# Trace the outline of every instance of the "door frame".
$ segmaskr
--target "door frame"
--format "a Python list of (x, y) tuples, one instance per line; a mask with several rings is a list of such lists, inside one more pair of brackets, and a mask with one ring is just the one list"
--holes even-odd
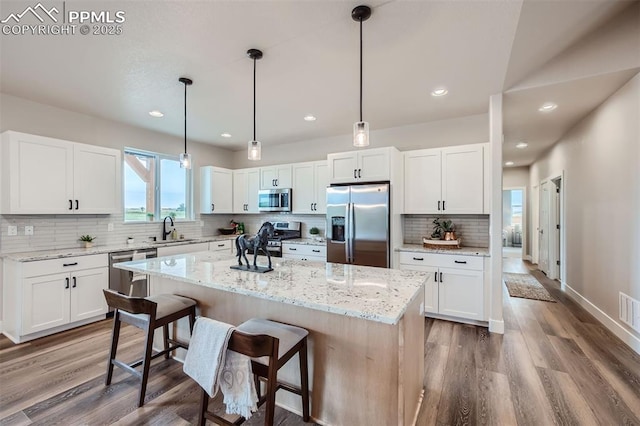
[[(526, 249), (528, 240), (527, 235), (528, 230), (527, 223), (528, 216), (527, 211), (527, 186), (516, 186), (512, 187), (503, 187), (502, 191), (509, 190), (522, 190), (522, 235), (521, 254), (521, 258), (525, 260), (526, 254)], [(504, 205), (503, 210), (504, 212)]]
[(531, 200), (532, 228), (530, 235), (531, 235), (531, 256), (530, 261), (534, 264), (538, 264), (539, 258), (539, 184), (537, 184), (532, 186), (531, 196)]
[[(549, 219), (549, 227), (547, 241), (549, 262), (547, 276), (551, 279), (556, 279), (564, 283), (566, 279), (566, 251), (566, 227), (565, 204), (565, 192), (566, 184), (564, 170), (557, 174), (554, 174), (540, 181), (540, 188), (544, 182), (550, 184), (552, 189), (558, 188), (556, 182), (560, 182), (559, 198), (554, 195), (550, 196), (548, 217)], [(538, 204), (538, 228), (539, 230), (540, 213), (539, 215), (540, 201)], [(560, 232), (556, 232), (555, 225), (560, 224)], [(560, 266), (557, 265), (557, 261), (560, 261)], [(539, 191), (539, 199), (541, 192)]]
[[(550, 250), (550, 245), (549, 230), (551, 226), (550, 209), (551, 211), (551, 198), (549, 194), (549, 199), (546, 204), (548, 211), (546, 215), (547, 220), (544, 224), (542, 218), (542, 210), (544, 193), (543, 188), (544, 184), (548, 186), (550, 191), (552, 181), (548, 178), (541, 180), (539, 185), (538, 220), (538, 228), (537, 232), (538, 236), (538, 270), (542, 271), (548, 278), (550, 274), (550, 267), (552, 260)], [(546, 247), (547, 269), (546, 271), (541, 268), (541, 255), (542, 251), (541, 247)], [(544, 231), (546, 231), (546, 246), (541, 243), (543, 239), (540, 235), (544, 235)]]

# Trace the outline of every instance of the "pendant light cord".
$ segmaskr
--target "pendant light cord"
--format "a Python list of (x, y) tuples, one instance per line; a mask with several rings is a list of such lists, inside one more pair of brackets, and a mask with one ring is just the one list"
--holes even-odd
[(360, 19), (360, 75), (360, 122), (364, 121), (363, 120), (362, 106), (363, 102), (363, 49), (362, 26), (362, 19)]
[(254, 59), (253, 81), (253, 140), (256, 141), (256, 59), (254, 56), (253, 61)]
[(187, 153), (187, 85), (185, 82), (184, 87), (184, 152)]

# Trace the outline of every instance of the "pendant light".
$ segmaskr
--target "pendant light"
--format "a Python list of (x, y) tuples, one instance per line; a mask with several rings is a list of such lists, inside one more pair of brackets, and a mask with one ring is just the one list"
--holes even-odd
[(184, 84), (184, 153), (180, 154), (180, 168), (191, 169), (192, 165), (192, 160), (191, 156), (187, 151), (187, 86), (192, 85), (193, 81), (191, 79), (184, 77), (180, 77), (179, 81)]
[(256, 61), (262, 58), (263, 52), (257, 49), (248, 49), (247, 54), (253, 61), (253, 133), (253, 139), (248, 142), (248, 159), (253, 161), (257, 161), (261, 160), (261, 144), (256, 138)]
[(362, 108), (363, 86), (363, 66), (362, 62), (363, 52), (362, 43), (362, 22), (367, 20), (371, 15), (371, 9), (367, 6), (361, 5), (354, 8), (351, 13), (352, 19), (360, 23), (360, 118), (359, 122), (354, 123), (353, 143), (355, 147), (365, 147), (369, 145), (369, 123), (364, 121), (363, 120)]

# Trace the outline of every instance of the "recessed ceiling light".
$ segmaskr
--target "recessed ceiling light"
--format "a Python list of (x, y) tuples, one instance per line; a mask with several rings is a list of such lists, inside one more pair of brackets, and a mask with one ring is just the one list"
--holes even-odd
[(223, 133), (222, 132), (221, 137), (227, 138), (230, 138), (232, 135), (229, 133), (225, 133), (227, 132)]
[(540, 112), (549, 112), (555, 110), (558, 106), (558, 105), (552, 102), (547, 102), (543, 104), (539, 109)]
[(160, 118), (164, 116), (164, 115), (161, 111), (155, 110), (151, 111), (148, 113), (153, 117)]
[(304, 117), (304, 120), (309, 122), (316, 121), (317, 119), (316, 117), (310, 114), (309, 114)]
[(513, 166), (514, 164), (514, 162), (512, 161), (508, 161), (504, 163), (506, 167), (507, 166)]
[(437, 97), (443, 96), (447, 94), (448, 92), (449, 91), (445, 88), (441, 87), (442, 88), (437, 88), (432, 91), (431, 94), (432, 96)]
[(515, 148), (523, 149), (528, 147), (528, 143), (524, 142), (520, 142), (515, 145), (517, 147)]

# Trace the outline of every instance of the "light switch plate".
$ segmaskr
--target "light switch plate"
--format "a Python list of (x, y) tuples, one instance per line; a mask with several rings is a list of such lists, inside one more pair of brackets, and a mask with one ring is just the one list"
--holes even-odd
[(114, 231), (114, 224), (112, 223), (108, 223), (108, 229), (107, 229), (109, 232)]
[(8, 225), (8, 236), (17, 236), (17, 226), (10, 225), (9, 227)]
[(24, 231), (25, 232), (25, 236), (30, 236), (34, 235), (34, 227), (32, 226), (25, 226)]

